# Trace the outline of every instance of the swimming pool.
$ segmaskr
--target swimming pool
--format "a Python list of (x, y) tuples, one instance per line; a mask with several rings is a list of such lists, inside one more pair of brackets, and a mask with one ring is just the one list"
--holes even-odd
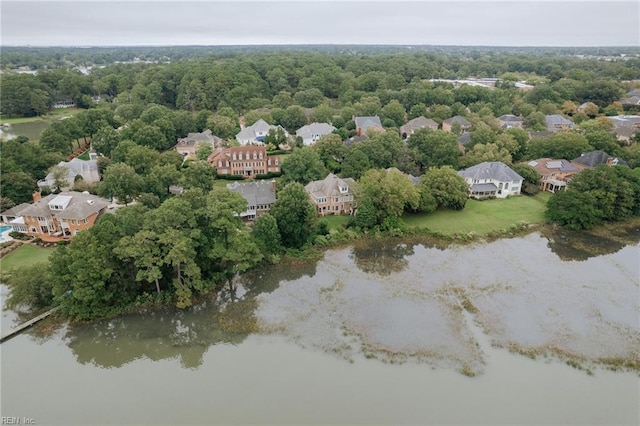
[(0, 227), (0, 243), (4, 243), (5, 242), (10, 241), (14, 238), (12, 238), (8, 235), (8, 231), (12, 231), (12, 227), (7, 225), (3, 225), (1, 226)]

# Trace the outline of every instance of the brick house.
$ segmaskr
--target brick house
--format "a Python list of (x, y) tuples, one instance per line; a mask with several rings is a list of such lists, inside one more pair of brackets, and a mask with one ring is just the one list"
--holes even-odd
[(240, 146), (242, 147), (221, 148), (212, 153), (208, 158), (208, 162), (215, 167), (218, 175), (238, 175), (247, 178), (262, 174), (273, 173), (280, 173), (280, 160), (279, 156), (267, 155), (266, 146)]
[(312, 201), (316, 207), (317, 214), (321, 216), (328, 215), (352, 214), (354, 206), (354, 191), (355, 181), (351, 178), (342, 179), (331, 173), (325, 179), (308, 183), (305, 187), (306, 192), (310, 195)]
[(10, 223), (17, 229), (23, 229), (26, 234), (34, 237), (38, 237), (47, 242), (56, 242), (62, 240), (69, 239), (80, 231), (90, 228), (95, 224), (98, 218), (107, 208), (109, 202), (105, 199), (87, 193), (75, 192), (62, 192), (58, 194), (51, 194), (42, 198), (39, 193), (34, 193), (34, 203), (20, 211), (20, 217), (15, 219)]

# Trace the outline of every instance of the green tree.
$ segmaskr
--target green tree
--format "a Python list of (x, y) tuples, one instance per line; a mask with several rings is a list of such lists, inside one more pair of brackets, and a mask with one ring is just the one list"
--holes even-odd
[(528, 157), (533, 159), (538, 158), (544, 158), (567, 159), (571, 160), (581, 155), (581, 153), (593, 151), (593, 147), (589, 144), (587, 139), (581, 134), (573, 132), (560, 132), (550, 137), (535, 139), (529, 142), (528, 151)]
[(372, 167), (372, 165), (368, 157), (361, 149), (351, 148), (347, 153), (342, 165), (341, 177), (350, 177), (357, 180), (368, 170)]
[(304, 185), (312, 181), (325, 177), (327, 173), (322, 161), (317, 151), (306, 147), (302, 147), (294, 150), (283, 163), (281, 167), (283, 175), (283, 183), (298, 182)]
[(463, 178), (458, 175), (454, 169), (448, 166), (431, 168), (422, 176), (420, 184), (420, 191), (430, 191), (436, 201), (439, 208), (448, 208), (456, 210), (462, 210), (466, 204), (469, 194), (469, 187)]
[(385, 105), (382, 109), (382, 118), (392, 120), (395, 126), (398, 127), (402, 126), (405, 122), (406, 111), (403, 105), (399, 101), (395, 100), (391, 100), (390, 102)]
[(236, 120), (229, 117), (217, 114), (208, 119), (207, 123), (207, 127), (211, 130), (213, 134), (223, 139), (227, 139), (231, 138), (240, 131), (239, 125), (238, 125)]
[(266, 213), (255, 219), (251, 232), (251, 234), (256, 242), (261, 252), (273, 255), (281, 252), (282, 248), (281, 236), (280, 235), (276, 219), (270, 213)]
[(162, 267), (164, 264), (164, 255), (163, 251), (166, 247), (161, 247), (158, 236), (155, 232), (147, 230), (141, 230), (133, 236), (126, 236), (122, 238), (114, 249), (114, 253), (123, 258), (133, 260), (137, 270), (136, 281), (145, 281), (151, 283), (155, 283), (157, 293), (160, 293), (160, 280), (163, 276)]
[(499, 147), (496, 143), (491, 143), (486, 145), (482, 144), (477, 144), (469, 151), (465, 154), (461, 161), (461, 165), (466, 168), (486, 161), (493, 162), (495, 161), (507, 164), (511, 164), (512, 160), (511, 154), (505, 149)]
[(418, 188), (409, 180), (408, 176), (396, 171), (389, 171), (378, 169), (371, 169), (364, 174), (360, 179), (357, 186), (356, 199), (359, 205), (367, 199), (371, 201), (375, 209), (376, 219), (376, 224), (382, 224), (388, 217), (393, 216), (399, 218), (406, 209), (417, 210), (420, 200), (420, 194)]
[(522, 188), (522, 192), (529, 195), (534, 195), (539, 192), (540, 180), (540, 176), (538, 172), (532, 167), (525, 164), (515, 164), (510, 167), (521, 176), (522, 176), (524, 180)]
[(319, 156), (325, 167), (333, 173), (339, 173), (341, 169), (341, 165), (346, 155), (348, 150), (339, 135), (333, 134), (329, 134), (321, 137), (311, 148), (318, 153)]
[(103, 180), (100, 185), (99, 192), (103, 195), (109, 197), (115, 197), (127, 205), (134, 198), (141, 193), (144, 183), (142, 177), (135, 172), (134, 168), (126, 164), (120, 163), (116, 163), (107, 167), (103, 176)]
[(93, 148), (96, 152), (108, 157), (111, 156), (113, 149), (117, 146), (120, 141), (120, 138), (118, 132), (110, 126), (104, 126), (97, 131), (91, 142)]
[(182, 178), (181, 180), (182, 184), (186, 189), (191, 188), (198, 188), (205, 192), (210, 191), (213, 187), (214, 181), (216, 174), (215, 168), (206, 162), (204, 161), (191, 161), (186, 169), (182, 169)]
[(317, 223), (316, 209), (301, 183), (293, 182), (286, 185), (279, 193), (276, 201), (269, 212), (276, 220), (281, 237), (283, 246), (287, 248), (300, 248), (308, 242), (314, 235)]
[(453, 133), (441, 131), (433, 131), (429, 129), (419, 129), (408, 139), (408, 144), (416, 153), (416, 158), (422, 169), (425, 170), (431, 167), (437, 167), (446, 165), (457, 168), (459, 164), (459, 157), (462, 155), (458, 147), (457, 137)]
[(570, 190), (556, 192), (547, 203), (546, 215), (549, 219), (562, 225), (574, 230), (585, 229), (590, 229), (602, 223), (602, 213), (598, 206), (596, 197), (590, 192), (582, 192)]
[(5, 308), (14, 310), (21, 307), (42, 308), (49, 307), (53, 300), (52, 290), (53, 286), (50, 277), (50, 271), (48, 267), (41, 265), (32, 265), (15, 268), (9, 273), (2, 273), (2, 281), (8, 285), (9, 289), (9, 294), (6, 300)]

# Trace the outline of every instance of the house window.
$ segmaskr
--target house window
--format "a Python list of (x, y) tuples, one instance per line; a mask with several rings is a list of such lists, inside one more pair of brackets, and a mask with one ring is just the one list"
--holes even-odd
[(237, 157), (235, 151), (233, 154), (233, 160), (237, 160)]
[(509, 189), (509, 184), (507, 181), (504, 186), (504, 189), (507, 190)]
[(46, 219), (43, 217), (38, 217), (36, 218), (40, 221), (44, 221)]

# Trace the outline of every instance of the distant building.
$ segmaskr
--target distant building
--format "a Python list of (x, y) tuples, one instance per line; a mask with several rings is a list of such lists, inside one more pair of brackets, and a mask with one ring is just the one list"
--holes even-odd
[(569, 120), (558, 114), (551, 115), (546, 115), (545, 120), (546, 126), (548, 131), (555, 132), (563, 131), (572, 130), (575, 126), (573, 122)]
[(521, 193), (523, 178), (505, 164), (500, 162), (484, 162), (469, 168), (458, 171), (458, 175), (464, 178), (469, 186), (470, 197), (478, 199), (494, 197), (499, 198), (506, 198), (507, 196), (518, 195)]
[(461, 116), (455, 116), (450, 118), (443, 121), (442, 126), (442, 130), (447, 132), (451, 132), (453, 127), (455, 124), (459, 125), (462, 133), (469, 131), (471, 127), (471, 124), (468, 120)]
[(605, 151), (597, 150), (591, 152), (583, 153), (572, 161), (585, 166), (588, 168), (593, 168), (599, 165), (615, 166), (620, 165), (627, 165), (626, 161), (617, 157), (612, 156), (608, 154)]
[(280, 129), (284, 132), (285, 136), (289, 136), (285, 129), (280, 126), (269, 125), (265, 120), (260, 119), (253, 124), (242, 129), (236, 136), (236, 140), (242, 145), (262, 145), (266, 136), (268, 135), (270, 130), (276, 131)]
[(211, 130), (207, 129), (200, 133), (189, 133), (186, 138), (179, 138), (175, 147), (177, 152), (187, 159), (195, 159), (195, 155), (198, 148), (203, 145), (209, 144), (213, 150), (221, 146), (222, 139), (212, 134)]
[(524, 118), (516, 116), (512, 114), (506, 114), (497, 118), (498, 121), (502, 129), (517, 128), (522, 128), (524, 124)]
[(228, 189), (241, 195), (247, 202), (247, 210), (239, 214), (245, 220), (252, 220), (269, 211), (276, 200), (276, 184), (275, 180), (261, 180), (258, 181), (244, 183), (236, 182), (226, 185)]
[(403, 139), (407, 138), (414, 134), (415, 131), (423, 128), (427, 128), (433, 130), (438, 130), (438, 123), (431, 119), (425, 118), (424, 116), (420, 116), (408, 121), (406, 124), (400, 127), (400, 133)]
[(378, 132), (384, 132), (384, 129), (378, 116), (368, 116), (360, 117), (354, 116), (353, 119), (355, 126), (356, 134), (359, 136), (366, 135), (369, 131)]
[(258, 175), (265, 175), (269, 173), (280, 173), (280, 157), (267, 155), (266, 147), (262, 146), (241, 146), (243, 147), (220, 148), (213, 152), (208, 158), (208, 162), (215, 167), (217, 175), (236, 175), (248, 178)]
[(50, 171), (44, 179), (37, 182), (38, 187), (42, 189), (47, 188), (53, 189), (55, 185), (54, 168), (63, 168), (67, 170), (66, 176), (64, 179), (64, 183), (61, 187), (61, 189), (68, 189), (72, 187), (75, 181), (80, 180), (90, 184), (96, 183), (100, 180), (100, 176), (98, 167), (97, 160), (82, 160), (78, 158), (74, 158), (68, 162), (62, 161)]
[(335, 127), (327, 123), (319, 123), (315, 122), (304, 126), (300, 128), (296, 131), (296, 136), (301, 137), (304, 145), (308, 146), (312, 145), (319, 139), (323, 136), (331, 133), (337, 129)]

